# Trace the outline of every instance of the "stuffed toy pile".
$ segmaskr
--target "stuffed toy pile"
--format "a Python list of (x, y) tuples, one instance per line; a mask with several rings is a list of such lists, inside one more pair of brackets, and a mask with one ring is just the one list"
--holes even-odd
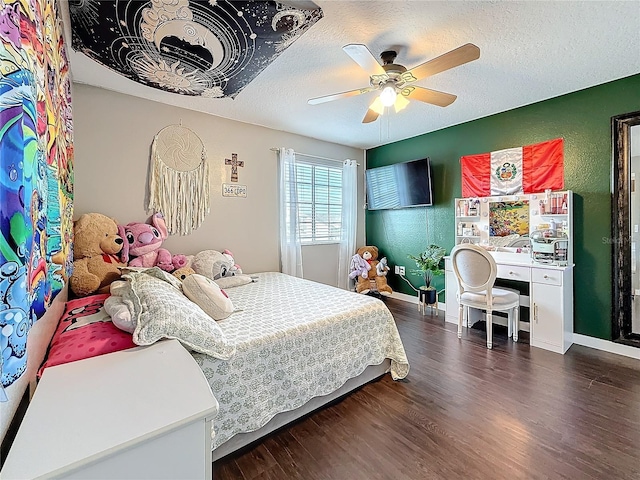
[(123, 275), (123, 281), (113, 283), (110, 290), (111, 296), (105, 300), (105, 309), (117, 327), (127, 332), (134, 333), (137, 327), (137, 319), (135, 313), (135, 308), (131, 300), (135, 287), (132, 281), (134, 277), (147, 274), (167, 281), (214, 320), (218, 321), (227, 318), (235, 311), (231, 300), (223, 289), (246, 284), (254, 281), (251, 277), (241, 274), (241, 269), (235, 262), (231, 253), (227, 249), (224, 253), (213, 250), (207, 250), (200, 252), (191, 258), (185, 257), (185, 261), (188, 265), (175, 269), (170, 275), (159, 270), (160, 266), (151, 267), (143, 271), (133, 270)]
[(372, 290), (372, 279), (375, 284), (375, 288), (380, 295), (391, 296), (393, 291), (387, 284), (386, 276), (389, 269), (387, 265), (386, 257), (383, 257), (382, 261), (378, 261), (378, 248), (374, 246), (364, 246), (359, 248), (356, 254), (352, 258), (349, 278), (356, 279), (356, 292), (366, 294)]
[[(99, 213), (84, 214), (74, 223), (74, 270), (70, 280), (70, 286), (73, 293), (79, 297), (97, 293), (109, 293), (110, 284), (121, 277), (122, 267), (143, 268), (157, 267), (169, 273), (183, 283), (190, 277), (195, 275), (205, 277), (222, 289), (252, 283), (252, 278), (244, 274), (230, 251), (205, 250), (189, 258), (181, 254), (174, 255), (162, 247), (162, 243), (169, 235), (163, 216), (157, 213), (151, 217), (150, 223), (131, 223), (121, 226), (113, 219)], [(196, 287), (202, 289), (206, 282), (200, 279)], [(195, 282), (196, 278), (189, 280), (190, 284)]]
[(121, 268), (127, 266), (148, 268), (156, 266), (168, 272), (187, 267), (187, 257), (183, 255), (173, 255), (167, 250), (161, 247), (163, 240), (169, 236), (162, 214), (156, 214), (151, 218), (151, 224), (143, 223), (130, 223), (125, 226), (118, 225), (117, 221), (100, 213), (89, 213), (81, 216), (74, 224), (74, 266), (70, 281), (70, 289), (75, 296), (81, 297), (97, 293), (108, 293), (110, 284), (121, 277)]
[(83, 214), (74, 224), (74, 268), (70, 281), (71, 292), (79, 297), (99, 293), (112, 293), (104, 302), (105, 309), (117, 327), (131, 333), (136, 331), (138, 319), (133, 299), (136, 295), (134, 279), (149, 276), (160, 279), (172, 285), (185, 296), (185, 300), (193, 302), (204, 312), (216, 321), (226, 318), (234, 312), (233, 304), (224, 289), (253, 282), (253, 278), (243, 274), (230, 251), (204, 250), (189, 259), (183, 254), (173, 255), (161, 246), (168, 233), (162, 214), (154, 214), (149, 223), (132, 223), (122, 226), (113, 219), (99, 213)]

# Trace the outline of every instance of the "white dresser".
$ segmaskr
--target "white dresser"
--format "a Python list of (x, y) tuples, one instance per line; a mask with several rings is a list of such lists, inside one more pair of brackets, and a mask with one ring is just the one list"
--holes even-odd
[(211, 452), (212, 448), (211, 423), (218, 410), (218, 405), (202, 372), (192, 357), (177, 340), (166, 340), (147, 347), (140, 347), (49, 368), (43, 374), (0, 475), (1, 480), (45, 478), (95, 479), (100, 478), (139, 479), (212, 479)]
[[(521, 304), (530, 307), (530, 345), (564, 354), (572, 344), (573, 322), (573, 267), (545, 265), (533, 262), (527, 254), (491, 252), (498, 266), (497, 278), (526, 282), (530, 284), (530, 297), (521, 296)], [(446, 321), (458, 324), (458, 303), (456, 299), (457, 283), (449, 256), (445, 259)]]

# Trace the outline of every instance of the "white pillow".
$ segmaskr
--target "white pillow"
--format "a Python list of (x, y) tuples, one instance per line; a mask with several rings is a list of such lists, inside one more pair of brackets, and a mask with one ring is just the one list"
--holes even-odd
[(187, 298), (179, 289), (181, 282), (170, 274), (161, 270), (157, 266), (142, 272), (131, 272), (123, 276), (131, 287), (121, 295), (132, 314), (132, 318), (136, 325), (133, 335), (133, 341), (138, 345), (150, 345), (163, 338), (177, 339), (189, 349), (223, 360), (228, 360), (235, 355), (236, 347), (228, 341), (219, 325), (197, 305)]
[(247, 284), (253, 281), (249, 275), (239, 275), (232, 276), (224, 277), (214, 280), (217, 285), (221, 288), (230, 288)]
[(206, 313), (215, 320), (221, 320), (227, 317), (233, 313), (234, 309), (232, 302), (216, 282), (202, 275), (197, 274), (193, 274), (186, 277), (182, 283), (182, 288), (183, 292), (191, 301), (195, 303)]

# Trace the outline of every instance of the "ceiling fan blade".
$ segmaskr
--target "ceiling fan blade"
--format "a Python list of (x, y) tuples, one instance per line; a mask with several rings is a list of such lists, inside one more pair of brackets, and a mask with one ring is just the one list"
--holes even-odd
[(451, 51), (415, 67), (403, 73), (400, 77), (407, 83), (411, 83), (461, 65), (480, 58), (480, 50), (476, 45), (468, 43)]
[(320, 97), (313, 98), (308, 100), (308, 104), (313, 105), (319, 104), (343, 98), (346, 98), (370, 92), (371, 91), (376, 89), (372, 87), (365, 87), (365, 88), (339, 93), (334, 94)]
[(376, 112), (370, 109), (369, 108), (362, 122), (363, 123), (370, 123), (375, 121), (379, 117), (379, 113)]
[(456, 100), (457, 96), (450, 94), (413, 85), (404, 87), (399, 94), (412, 100), (416, 100), (442, 107), (446, 107)]
[(348, 55), (362, 68), (370, 75), (378, 74), (379, 75), (385, 74), (385, 71), (380, 64), (366, 46), (362, 44), (348, 44), (343, 47), (344, 52)]
[(377, 96), (370, 106), (362, 122), (363, 123), (370, 123), (376, 120), (384, 111), (384, 106), (379, 96)]

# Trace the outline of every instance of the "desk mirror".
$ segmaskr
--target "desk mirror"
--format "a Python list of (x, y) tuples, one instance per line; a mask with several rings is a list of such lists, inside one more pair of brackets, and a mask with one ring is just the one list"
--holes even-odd
[(489, 243), (497, 247), (522, 247), (529, 244), (530, 218), (529, 205), (529, 200), (518, 199), (520, 200), (502, 201), (493, 201), (489, 203)]
[(636, 176), (640, 181), (640, 111), (617, 116), (612, 118), (613, 171), (612, 194), (613, 235), (611, 241), (613, 248), (613, 307), (612, 332), (614, 341), (640, 347), (640, 268), (638, 268), (638, 256), (640, 254), (640, 185), (636, 181)]

